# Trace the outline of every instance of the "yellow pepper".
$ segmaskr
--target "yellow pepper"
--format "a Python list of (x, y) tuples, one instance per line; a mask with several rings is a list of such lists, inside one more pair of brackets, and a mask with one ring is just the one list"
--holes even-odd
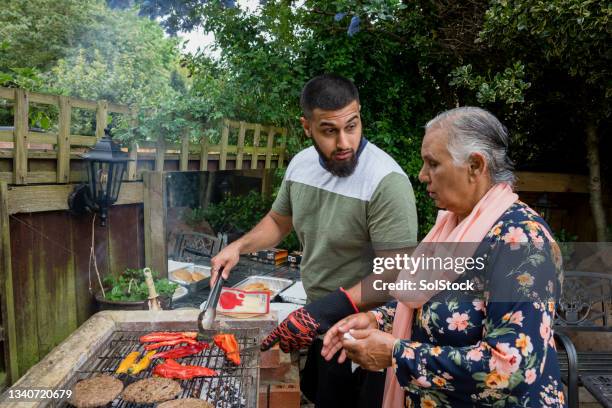
[(130, 353), (127, 357), (123, 359), (119, 365), (119, 366), (116, 371), (116, 374), (122, 374), (127, 373), (129, 368), (133, 365), (140, 354), (140, 352), (136, 351)]
[(154, 350), (150, 350), (152, 351), (147, 352), (143, 358), (137, 363), (132, 365), (129, 369), (130, 374), (135, 375), (136, 375), (147, 368), (150, 365), (151, 361), (151, 357), (158, 351)]

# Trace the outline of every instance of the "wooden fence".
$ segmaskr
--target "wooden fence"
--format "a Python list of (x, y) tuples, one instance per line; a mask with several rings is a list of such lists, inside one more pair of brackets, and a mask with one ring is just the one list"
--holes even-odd
[[(135, 109), (102, 101), (92, 101), (0, 87), (0, 98), (10, 101), (14, 108), (13, 127), (0, 128), (0, 349), (4, 350), (4, 359), (0, 359), (0, 388), (13, 382), (74, 330), (95, 311), (95, 303), (89, 291), (89, 257), (92, 229), (91, 216), (71, 216), (67, 211), (67, 198), (75, 184), (86, 180), (86, 169), (80, 155), (102, 138), (110, 113), (129, 115), (133, 127), (137, 127)], [(151, 202), (151, 192), (141, 180), (160, 180), (164, 171), (241, 170), (254, 175), (262, 169), (281, 167), (285, 164), (286, 128), (229, 120), (223, 120), (219, 143), (212, 144), (206, 136), (196, 143), (185, 135), (179, 143), (168, 143), (162, 139), (152, 142), (135, 143), (126, 148), (131, 158), (118, 201), (110, 210), (107, 228), (95, 225), (95, 250), (101, 275), (115, 274), (127, 267), (141, 267), (155, 263), (157, 254), (151, 248), (150, 232), (160, 221), (157, 211), (161, 202)], [(56, 106), (58, 110), (57, 132), (32, 132), (29, 120), (32, 104)], [(94, 136), (74, 134), (72, 119), (73, 109), (95, 112), (96, 123)], [(269, 172), (263, 172), (263, 186), (269, 187)]]
[[(12, 129), (0, 130), (0, 180), (12, 185), (65, 183), (80, 182), (86, 179), (86, 173), (80, 155), (102, 137), (110, 113), (128, 115), (134, 128), (138, 126), (135, 108), (101, 101), (92, 101), (69, 97), (30, 92), (20, 89), (0, 87), (0, 98), (14, 102), (14, 120)], [(143, 170), (221, 170), (284, 167), (287, 131), (283, 128), (227, 119), (222, 122), (221, 136), (218, 144), (211, 144), (208, 137), (202, 136), (198, 143), (193, 143), (187, 134), (181, 137), (181, 143), (168, 143), (162, 138), (153, 142), (132, 143), (127, 149), (131, 158), (125, 178), (130, 181), (141, 180)], [(59, 110), (57, 132), (34, 132), (29, 125), (29, 112), (31, 103), (56, 106)], [(95, 136), (71, 134), (72, 110), (76, 108), (95, 112), (96, 121)]]

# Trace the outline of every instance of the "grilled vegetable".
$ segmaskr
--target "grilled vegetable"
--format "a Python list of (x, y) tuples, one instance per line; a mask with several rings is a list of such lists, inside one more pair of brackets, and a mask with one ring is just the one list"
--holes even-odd
[(153, 350), (158, 349), (158, 348), (166, 346), (174, 346), (182, 343), (193, 344), (197, 344), (198, 342), (197, 340), (190, 338), (179, 338), (177, 339), (169, 340), (156, 343), (149, 344), (144, 347), (146, 351)]
[(150, 365), (152, 356), (157, 352), (153, 351), (150, 351), (145, 354), (145, 356), (137, 363), (132, 365), (129, 369), (130, 374), (135, 375), (139, 374), (142, 371), (146, 369)]
[(240, 352), (238, 342), (233, 334), (221, 334), (214, 336), (214, 343), (225, 352), (226, 358), (232, 362), (236, 365), (240, 365)]
[(152, 359), (158, 358), (175, 359), (195, 354), (209, 347), (209, 344), (205, 342), (200, 342), (196, 344), (190, 344), (186, 346), (179, 347), (158, 353), (153, 355)]
[(140, 354), (140, 352), (136, 351), (129, 353), (128, 356), (123, 359), (120, 363), (115, 373), (118, 374), (122, 374), (127, 373), (129, 368), (133, 365)]
[(152, 342), (159, 342), (177, 339), (182, 338), (190, 338), (195, 339), (197, 336), (197, 332), (153, 332), (142, 336), (139, 339), (141, 343)]
[(153, 374), (160, 377), (186, 380), (198, 377), (209, 377), (219, 375), (216, 371), (206, 367), (182, 365), (171, 359), (168, 359), (163, 363), (156, 366), (153, 370)]

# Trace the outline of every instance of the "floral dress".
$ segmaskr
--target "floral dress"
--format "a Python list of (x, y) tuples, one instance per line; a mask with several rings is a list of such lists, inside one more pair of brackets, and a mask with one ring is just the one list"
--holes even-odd
[[(565, 402), (552, 329), (556, 303), (562, 278), (560, 250), (556, 243), (549, 240), (544, 230), (549, 228), (542, 218), (520, 200), (514, 204), (504, 213), (479, 246), (474, 256), (482, 256), (485, 260), (484, 283), (491, 283), (480, 294), (470, 298), (451, 291), (440, 292), (415, 312), (411, 340), (400, 339), (395, 342), (392, 363), (398, 382), (406, 391), (405, 406), (410, 407), (565, 407)], [(396, 301), (374, 310), (381, 330), (391, 332)], [(508, 293), (517, 295), (517, 301), (503, 297)]]

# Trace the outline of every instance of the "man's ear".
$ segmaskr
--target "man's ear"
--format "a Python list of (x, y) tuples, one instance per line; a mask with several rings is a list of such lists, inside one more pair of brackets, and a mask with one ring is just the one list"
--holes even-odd
[(311, 133), (310, 124), (308, 120), (303, 115), (301, 118), (300, 116), (300, 121), (307, 137), (311, 138)]
[(469, 166), (468, 170), (470, 178), (475, 178), (479, 177), (484, 174), (487, 170), (487, 166), (485, 157), (480, 153), (477, 152), (470, 155), (468, 162), (468, 166)]

